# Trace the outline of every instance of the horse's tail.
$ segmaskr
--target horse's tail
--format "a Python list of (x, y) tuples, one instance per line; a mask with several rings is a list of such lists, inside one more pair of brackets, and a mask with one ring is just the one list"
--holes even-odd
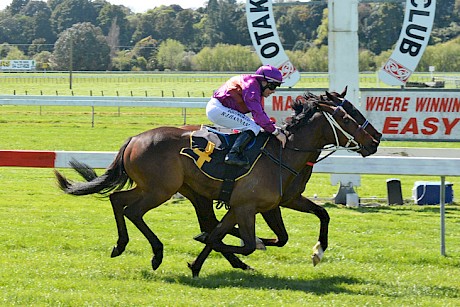
[(133, 183), (132, 179), (129, 177), (125, 171), (123, 163), (123, 158), (124, 152), (131, 139), (130, 137), (123, 145), (112, 163), (101, 176), (97, 176), (96, 172), (89, 166), (83, 163), (73, 160), (70, 163), (71, 167), (81, 175), (87, 182), (71, 182), (55, 169), (55, 175), (57, 179), (59, 187), (67, 194), (76, 195), (87, 195), (97, 193), (105, 195), (114, 190), (120, 190), (125, 187), (130, 187)]

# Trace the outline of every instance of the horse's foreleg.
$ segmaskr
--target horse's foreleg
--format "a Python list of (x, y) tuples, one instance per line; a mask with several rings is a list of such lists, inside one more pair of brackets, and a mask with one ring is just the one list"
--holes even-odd
[(222, 253), (233, 253), (250, 254), (249, 249), (252, 253), (255, 249), (255, 235), (254, 226), (255, 218), (253, 213), (252, 226), (253, 231), (248, 233), (245, 221), (238, 225), (242, 227), (240, 232), (245, 243), (244, 247), (228, 246), (221, 241), (230, 229), (235, 226), (237, 220), (232, 209), (229, 210), (217, 226), (210, 234), (206, 245), (198, 257), (188, 266), (192, 270), (193, 278), (198, 276), (202, 266), (207, 258), (212, 249)]
[(128, 233), (124, 216), (124, 207), (136, 202), (139, 198), (136, 193), (131, 190), (126, 191), (122, 191), (116, 192), (110, 195), (110, 199), (112, 206), (117, 227), (118, 235), (117, 245), (112, 249), (111, 257), (117, 257), (123, 253), (129, 241)]
[[(196, 240), (205, 244), (209, 235), (219, 222), (217, 218), (213, 209), (213, 201), (196, 193), (190, 189), (186, 186), (183, 186), (180, 191), (182, 195), (189, 199), (194, 207), (198, 220), (202, 234), (195, 237)], [(230, 253), (221, 253), (227, 260), (233, 268), (238, 268), (244, 270), (252, 269), (246, 264), (242, 261), (235, 255)], [(237, 228), (233, 227), (230, 234), (234, 235), (235, 231), (239, 238), (239, 233)]]
[(326, 210), (322, 207), (316, 204), (307, 198), (300, 196), (299, 197), (289, 202), (281, 204), (284, 207), (290, 208), (298, 211), (310, 213), (315, 215), (319, 218), (320, 222), (320, 229), (318, 241), (313, 248), (313, 253), (312, 257), (313, 265), (317, 265), (321, 260), (324, 252), (328, 246), (328, 227), (330, 219), (329, 215)]
[[(244, 255), (248, 255), (252, 253), (256, 250), (255, 223), (255, 211), (249, 208), (241, 207), (236, 208), (231, 208), (224, 217), (221, 222), (211, 234), (208, 240), (211, 243), (214, 250), (223, 253), (235, 253)], [(235, 226), (235, 223), (238, 223), (240, 235), (244, 245), (242, 246), (235, 246), (224, 244), (221, 240), (224, 236), (212, 236), (217, 231), (217, 234), (223, 233), (225, 235), (231, 227)]]
[(276, 239), (272, 239), (260, 238), (264, 244), (264, 245), (269, 246), (273, 246), (282, 247), (287, 243), (288, 239), (288, 234), (285, 227), (282, 217), (280, 207), (275, 207), (277, 208), (262, 213), (262, 215), (267, 224), (277, 237)]

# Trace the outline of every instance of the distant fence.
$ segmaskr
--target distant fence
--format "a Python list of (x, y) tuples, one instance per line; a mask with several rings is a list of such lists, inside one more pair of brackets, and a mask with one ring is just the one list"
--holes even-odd
[[(78, 71), (72, 73), (72, 80), (76, 83), (124, 83), (137, 81), (155, 84), (159, 82), (178, 82), (182, 83), (211, 82), (223, 83), (230, 77), (237, 74), (252, 73), (250, 72), (170, 72), (166, 71), (160, 72), (125, 72), (121, 71), (99, 72), (82, 72)], [(0, 81), (3, 83), (18, 84), (31, 83), (38, 84), (45, 83), (64, 84), (69, 82), (69, 72), (30, 72), (18, 74), (14, 73), (5, 73), (0, 75)], [(459, 73), (449, 73), (437, 72), (435, 75), (427, 73), (414, 73), (409, 80), (412, 82), (428, 82), (435, 78), (446, 82), (449, 87), (454, 89), (460, 79)], [(309, 87), (309, 84), (325, 84), (329, 84), (329, 76), (327, 72), (302, 72), (300, 81), (297, 87)], [(384, 82), (379, 82), (376, 72), (360, 72), (359, 79), (360, 84), (369, 84), (373, 87), (385, 86)]]
[(206, 104), (209, 100), (209, 97), (204, 98), (154, 97), (130, 97), (96, 96), (48, 96), (0, 95), (0, 105), (25, 105), (48, 106), (88, 106), (92, 108), (92, 126), (94, 126), (94, 122), (95, 112), (94, 107), (167, 107), (180, 108), (184, 109), (183, 116), (183, 124), (186, 124), (187, 115), (186, 108), (205, 108)]

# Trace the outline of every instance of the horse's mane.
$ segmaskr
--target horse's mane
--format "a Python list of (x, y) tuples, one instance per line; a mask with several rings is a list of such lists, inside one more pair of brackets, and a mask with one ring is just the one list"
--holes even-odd
[(303, 96), (297, 97), (295, 101), (290, 105), (294, 112), (292, 116), (287, 122), (283, 128), (288, 131), (294, 128), (302, 126), (308, 123), (311, 117), (319, 110), (317, 105), (321, 102), (324, 102), (322, 98), (310, 92), (306, 92)]

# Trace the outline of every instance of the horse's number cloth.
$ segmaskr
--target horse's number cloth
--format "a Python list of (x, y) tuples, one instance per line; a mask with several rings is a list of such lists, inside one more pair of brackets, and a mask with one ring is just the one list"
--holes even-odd
[[(200, 130), (192, 132), (190, 139), (190, 147), (181, 149), (181, 154), (191, 158), (200, 170), (207, 176), (215, 180), (224, 181), (224, 179), (238, 180), (249, 174), (255, 164), (261, 155), (261, 149), (265, 147), (269, 138), (269, 133), (261, 133), (251, 142), (247, 146), (244, 153), (250, 162), (249, 167), (231, 167), (231, 172), (226, 171), (227, 166), (224, 162), (224, 158), (237, 138), (238, 134), (227, 134), (219, 132), (213, 129), (209, 129), (205, 127)], [(229, 175), (231, 178), (225, 178), (225, 175)]]

